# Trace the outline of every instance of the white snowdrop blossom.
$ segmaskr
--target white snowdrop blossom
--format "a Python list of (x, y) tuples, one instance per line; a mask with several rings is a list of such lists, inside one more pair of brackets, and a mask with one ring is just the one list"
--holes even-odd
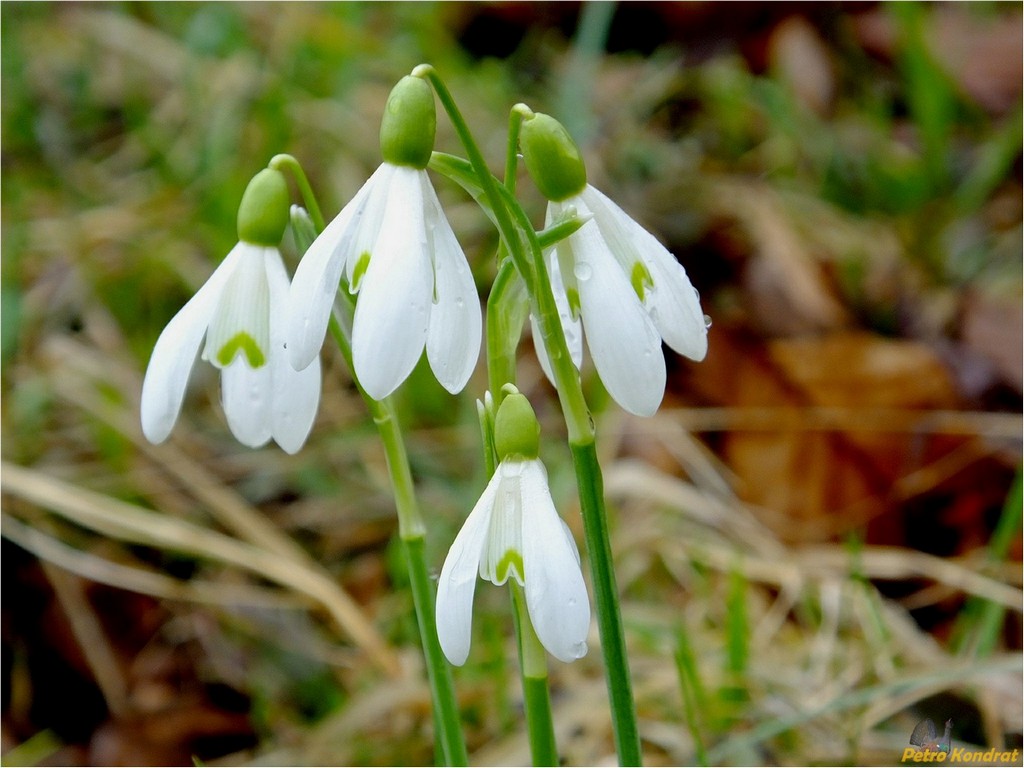
[(426, 170), (384, 162), (310, 247), (298, 267), (291, 286), (288, 313), (288, 350), (293, 367), (301, 370), (317, 356), (323, 342), (341, 277), (344, 272), (350, 292), (358, 293), (352, 331), (352, 351), (355, 374), (366, 393), (378, 400), (390, 395), (406, 379), (425, 350), (436, 379), (452, 394), (463, 390), (479, 357), (482, 321), (476, 288), (467, 260), (443, 212)]
[(186, 386), (200, 346), (205, 338), (202, 357), (221, 370), (222, 403), (231, 432), (244, 446), (260, 447), (273, 438), (288, 454), (298, 452), (309, 434), (320, 399), (320, 361), (300, 372), (293, 370), (286, 357), (283, 316), (290, 283), (278, 248), (241, 241), (234, 247), (199, 290), (170, 321), (157, 340), (144, 379), (140, 408), (143, 432), (150, 442), (161, 443), (168, 437), (180, 413)]
[(500, 586), (512, 577), (524, 588), (528, 613), (540, 641), (550, 654), (567, 663), (586, 655), (590, 619), (590, 606), (581, 570), (578, 551), (569, 530), (556, 511), (549, 490), (546, 469), (538, 458), (509, 457), (501, 462), (449, 550), (439, 578), (436, 605), (436, 623), (441, 648), (452, 664), (462, 665), (468, 656), (471, 639), (471, 614), (477, 576)]
[[(657, 239), (589, 183), (578, 194), (548, 204), (547, 219), (548, 226), (572, 213), (593, 218), (544, 255), (571, 355), (578, 369), (582, 360), (581, 322), (587, 345), (600, 378), (614, 400), (627, 411), (642, 416), (654, 415), (662, 400), (666, 382), (666, 366), (661, 347), (662, 339), (673, 350), (697, 362), (704, 358), (707, 351), (707, 324), (697, 294), (681, 264)], [(536, 318), (531, 318), (536, 349), (545, 373), (551, 378), (550, 363), (542, 344)]]
[[(628, 412), (643, 416), (655, 414), (664, 394), (667, 372), (661, 348), (662, 340), (677, 352), (699, 362), (707, 353), (707, 327), (698, 297), (682, 266), (658, 240), (589, 183), (580, 151), (563, 125), (549, 115), (534, 113), (522, 104), (515, 108), (523, 117), (520, 138), (526, 168), (544, 196), (548, 199), (547, 225), (574, 215), (587, 222), (543, 255), (570, 354), (577, 368), (581, 366), (583, 334), (601, 380), (615, 401)], [(534, 340), (540, 362), (549, 378), (553, 378), (549, 359), (536, 318), (531, 318)]]
[(392, 89), (382, 116), (380, 141), (383, 163), (309, 248), (297, 270), (290, 295), (288, 344), (292, 365), (302, 370), (319, 353), (343, 274), (352, 294), (358, 293), (351, 336), (354, 373), (365, 392), (378, 401), (388, 396), (403, 383), (425, 351), (435, 378), (453, 395), (464, 388), (479, 357), (482, 321), (476, 288), (467, 260), (445, 216), (426, 171), (435, 140), (436, 118), (432, 88), (419, 76), (405, 76)]

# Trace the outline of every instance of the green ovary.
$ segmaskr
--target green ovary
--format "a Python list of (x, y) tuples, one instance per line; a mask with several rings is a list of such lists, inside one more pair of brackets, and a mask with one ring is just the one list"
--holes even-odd
[(249, 333), (241, 331), (226, 342), (217, 352), (216, 359), (221, 366), (228, 366), (239, 352), (244, 353), (251, 368), (258, 368), (263, 366), (266, 361), (265, 356), (257, 343)]

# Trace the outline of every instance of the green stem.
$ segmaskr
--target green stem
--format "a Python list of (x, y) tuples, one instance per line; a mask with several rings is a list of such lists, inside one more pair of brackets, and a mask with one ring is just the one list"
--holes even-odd
[(603, 482), (594, 442), (570, 445), (578, 483), (586, 543), (589, 556), (602, 649), (606, 670), (606, 681), (610, 698), (616, 744), (620, 764), (626, 766), (641, 766), (642, 758), (622, 623), (603, 498)]
[[(354, 310), (352, 299), (346, 290), (340, 289), (329, 322), (330, 332), (343, 356), (377, 429), (384, 448), (399, 524), (399, 535), (408, 564), (415, 611), (422, 644), (433, 708), (433, 718), (441, 754), (446, 766), (466, 766), (468, 759), (451, 670), (442, 652), (436, 631), (434, 586), (424, 557), (425, 527), (418, 504), (409, 460), (394, 405), (390, 398), (378, 401), (369, 396), (358, 382), (352, 360), (351, 333)], [(298, 161), (290, 155), (276, 155), (271, 162), (271, 167), (290, 169), (297, 182), (317, 233), (324, 231), (324, 221), (314, 194)], [(306, 233), (296, 231), (297, 240), (306, 240)], [(300, 242), (301, 252), (308, 249), (310, 242)]]
[(578, 373), (569, 354), (538, 237), (522, 207), (507, 188), (496, 183), (459, 110), (445, 84), (430, 65), (419, 65), (412, 73), (430, 80), (461, 141), (489, 204), (502, 237), (534, 303), (567, 427), (570, 449), (573, 455), (592, 576), (617, 751), (621, 765), (640, 765), (642, 758), (631, 684), (607, 527), (602, 475), (595, 448), (595, 429), (584, 398)]
[(510, 113), (504, 182), (505, 187), (510, 193), (514, 194), (516, 190), (518, 159), (518, 144), (523, 114), (513, 109)]
[(559, 762), (550, 701), (546, 653), (536, 633), (529, 616), (522, 587), (510, 578), (513, 608), (520, 660), (525, 712), (533, 766), (558, 766)]
[[(515, 628), (517, 637), (528, 737), (534, 766), (555, 766), (559, 764), (551, 710), (546, 652), (532, 624), (522, 588), (515, 580), (510, 580)], [(501, 265), (487, 303), (487, 347), (489, 386), (497, 408), (505, 394), (504, 385), (516, 383), (516, 348), (528, 304), (523, 285), (511, 260), (506, 258)], [(489, 465), (493, 465), (494, 446), (488, 443), (485, 429), (485, 459)]]
[(401, 539), (408, 564), (415, 608), (426, 661), (428, 680), (434, 705), (434, 722), (440, 733), (440, 738), (445, 764), (451, 766), (468, 766), (468, 758), (461, 728), (460, 714), (455, 696), (451, 671), (438, 642), (434, 608), (436, 596), (433, 582), (430, 578), (424, 553), (425, 541), (423, 536)]
[[(344, 330), (350, 327), (351, 319), (336, 303), (329, 327), (373, 419), (384, 447), (389, 475), (392, 484), (399, 524), (399, 534), (408, 564), (414, 603), (434, 709), (434, 721), (439, 730), (445, 764), (452, 766), (465, 766), (469, 762), (462, 733), (452, 674), (440, 646), (436, 631), (434, 586), (430, 578), (423, 552), (425, 537), (425, 526), (419, 509), (405, 445), (391, 398), (378, 402), (364, 392), (354, 375), (350, 337)], [(352, 309), (346, 300), (344, 309)]]
[(642, 757), (616, 582), (614, 573), (603, 491), (603, 478), (596, 452), (595, 429), (582, 392), (579, 376), (569, 354), (546, 270), (543, 265), (538, 238), (518, 204), (513, 212), (526, 233), (537, 270), (535, 301), (539, 308), (541, 325), (569, 435), (569, 445), (573, 457), (592, 577), (616, 746), (621, 765), (641, 765)]
[(297, 159), (288, 154), (279, 154), (274, 156), (268, 164), (268, 167), (278, 170), (288, 169), (293, 176), (317, 232), (322, 232), (325, 227), (325, 222), (312, 188), (304, 171)]
[(457, 134), (466, 151), (469, 161), (479, 178), (479, 182), (492, 211), (499, 230), (528, 288), (532, 294), (533, 267), (523, 256), (518, 234), (511, 217), (499, 192), (499, 188), (504, 189), (497, 183), (488, 169), (485, 161), (458, 107), (443, 81), (431, 65), (422, 64), (414, 68), (412, 75), (428, 79), (432, 85), (448, 115)]
[(529, 304), (523, 284), (511, 259), (506, 258), (500, 265), (487, 302), (486, 353), (489, 387), (497, 408), (504, 395), (501, 388), (507, 383), (516, 384), (516, 351)]

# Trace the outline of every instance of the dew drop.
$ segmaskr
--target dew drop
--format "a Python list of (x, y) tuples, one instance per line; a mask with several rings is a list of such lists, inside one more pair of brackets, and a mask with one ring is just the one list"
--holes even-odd
[(693, 286), (692, 290), (695, 297), (698, 301), (698, 303), (700, 299), (700, 295), (698, 290), (694, 287)]
[(586, 262), (577, 262), (574, 267), (573, 272), (578, 281), (588, 281), (592, 276), (592, 268), (590, 264)]
[(712, 325), (712, 318), (708, 315), (704, 313), (703, 318), (705, 329), (709, 329)]

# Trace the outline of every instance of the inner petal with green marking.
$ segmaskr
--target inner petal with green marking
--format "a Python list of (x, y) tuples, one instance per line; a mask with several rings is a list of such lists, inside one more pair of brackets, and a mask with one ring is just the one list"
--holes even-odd
[(369, 252), (365, 251), (360, 254), (352, 271), (350, 282), (350, 290), (354, 292), (358, 291), (361, 281), (367, 270), (371, 256)]
[(240, 352), (244, 354), (250, 366), (255, 369), (263, 366), (267, 359), (256, 340), (248, 333), (241, 330), (220, 347), (216, 354), (216, 360), (222, 366), (228, 366)]
[(229, 367), (241, 354), (250, 368), (257, 369), (267, 364), (270, 352), (269, 315), (269, 291), (263, 249), (242, 242), (238, 247), (243, 249), (237, 265), (225, 284), (208, 329), (203, 358), (221, 368)]
[(640, 261), (636, 261), (633, 265), (630, 278), (632, 287), (641, 301), (644, 302), (645, 293), (647, 289), (653, 287), (653, 280), (645, 265)]
[(497, 583), (504, 583), (511, 574), (521, 586), (524, 584), (525, 572), (521, 554), (513, 549), (508, 549), (497, 565), (496, 569)]

